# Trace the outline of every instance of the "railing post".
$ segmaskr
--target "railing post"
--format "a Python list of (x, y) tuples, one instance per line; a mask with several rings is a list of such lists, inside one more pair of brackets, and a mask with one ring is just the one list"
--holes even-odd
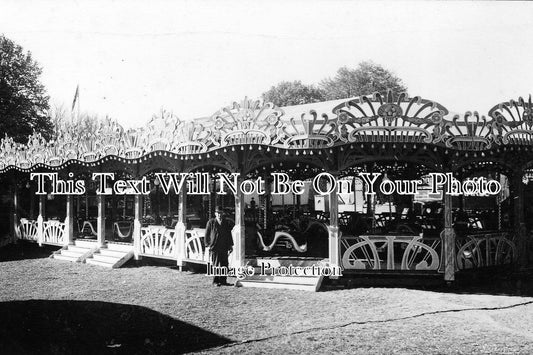
[[(328, 251), (329, 263), (331, 267), (340, 267), (340, 236), (338, 224), (338, 202), (337, 189), (335, 188), (329, 195), (329, 212), (330, 210), (329, 219), (330, 222), (328, 228)], [(333, 177), (337, 178), (336, 173)]]
[(443, 245), (444, 261), (444, 281), (451, 282), (455, 280), (455, 234), (453, 229), (452, 212), (452, 196), (447, 192), (449, 191), (444, 191), (444, 228), (445, 226), (444, 235)]
[(270, 178), (271, 177), (266, 174), (264, 175), (265, 187), (265, 193), (263, 198), (264, 204), (263, 226), (262, 226), (264, 231), (268, 230), (269, 214), (270, 216), (272, 208), (271, 205), (271, 199), (272, 197), (271, 192), (272, 182)]
[(97, 243), (99, 247), (100, 247), (104, 246), (105, 242), (105, 197), (103, 194), (99, 194), (98, 196), (97, 194), (98, 207), (97, 230)]
[(211, 189), (209, 197), (209, 205), (208, 212), (206, 218), (208, 221), (214, 213), (214, 209), (216, 205), (216, 179), (213, 178), (212, 180)]
[[(231, 266), (235, 267), (244, 266), (245, 254), (245, 235), (244, 204), (244, 194), (238, 188), (235, 197), (235, 225), (232, 231), (232, 233), (234, 244), (233, 250), (231, 258)], [(240, 186), (243, 177), (239, 176), (237, 186)]]
[(67, 195), (66, 198), (66, 207), (65, 228), (65, 232), (64, 245), (68, 245), (74, 242), (74, 232), (73, 199), (73, 195)]
[(18, 220), (18, 193), (17, 184), (15, 180), (13, 187), (13, 211), (11, 225), (11, 242), (16, 242), (18, 233), (17, 234)]
[(513, 180), (514, 189), (514, 227), (517, 239), (518, 260), (521, 267), (525, 267), (528, 262), (528, 243), (526, 229), (524, 221), (524, 186), (522, 179), (523, 172), (521, 171), (513, 173), (515, 176)]
[(141, 232), (141, 217), (142, 205), (141, 200), (142, 196), (138, 194), (134, 196), (134, 218), (133, 231), (132, 238), (133, 236), (134, 257), (135, 261), (140, 259), (140, 254), (141, 248), (140, 244)]
[(38, 245), (42, 247), (44, 235), (44, 229), (45, 207), (45, 195), (40, 195), (39, 198), (39, 214), (37, 218), (37, 237)]
[(180, 192), (179, 197), (179, 201), (178, 222), (176, 226), (176, 245), (177, 261), (177, 265), (180, 271), (182, 271), (185, 265), (184, 260), (186, 257), (186, 247), (185, 243), (186, 239), (185, 237), (186, 225), (186, 195), (187, 197), (185, 186)]

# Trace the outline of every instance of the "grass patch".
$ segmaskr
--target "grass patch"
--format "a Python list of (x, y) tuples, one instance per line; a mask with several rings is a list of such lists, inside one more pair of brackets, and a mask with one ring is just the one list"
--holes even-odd
[[(345, 289), (314, 293), (302, 291), (223, 287), (212, 287), (210, 278), (201, 273), (179, 272), (173, 265), (154, 265), (147, 261), (124, 268), (111, 270), (91, 265), (70, 263), (46, 258), (20, 259), (8, 258), (0, 263), (0, 313), (2, 317), (0, 328), (0, 348), (3, 353), (77, 353), (80, 348), (82, 353), (175, 353), (189, 351), (203, 353), (329, 353), (336, 352), (350, 354), (387, 353), (415, 354), (486, 353), (533, 353), (533, 306), (531, 297), (480, 293), (475, 290), (426, 290), (395, 287), (372, 287)], [(83, 349), (77, 346), (84, 337)]]
[(3, 323), (0, 327), (0, 337), (3, 341), (3, 351), (9, 353), (84, 353), (88, 351), (96, 353), (182, 353), (204, 349), (229, 343), (227, 339), (199, 328), (193, 325), (154, 311), (145, 307), (97, 301), (47, 300), (26, 300), (0, 302), (0, 312), (3, 316)]

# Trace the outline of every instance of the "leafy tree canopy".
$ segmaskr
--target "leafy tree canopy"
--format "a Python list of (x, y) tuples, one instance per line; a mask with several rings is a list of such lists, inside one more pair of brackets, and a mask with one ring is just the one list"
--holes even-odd
[(285, 106), (297, 105), (315, 102), (325, 101), (324, 91), (311, 85), (306, 85), (299, 81), (288, 82), (290, 81), (285, 81), (273, 86), (269, 90), (261, 95), (265, 102), (271, 102), (280, 107)]
[(37, 62), (33, 60), (30, 52), (24, 52), (22, 47), (0, 34), (0, 138), (6, 134), (12, 137), (15, 141), (25, 143), (34, 130), (42, 133), (45, 138), (49, 138), (52, 128), (50, 118), (48, 114), (49, 106), (49, 99), (43, 86), (40, 81), (42, 71)]
[(375, 91), (386, 95), (387, 89), (391, 89), (394, 93), (400, 93), (407, 92), (407, 87), (403, 84), (402, 80), (392, 73), (381, 66), (370, 61), (364, 61), (359, 64), (356, 69), (352, 69), (345, 67), (341, 67), (333, 78), (324, 79), (320, 84), (321, 89), (325, 92), (326, 99), (330, 100), (348, 98), (357, 96), (373, 94)]
[(384, 96), (389, 88), (397, 94), (407, 92), (407, 88), (403, 83), (401, 79), (391, 72), (385, 69), (381, 66), (370, 61), (366, 61), (360, 63), (354, 70), (347, 67), (341, 67), (333, 78), (328, 78), (321, 81), (318, 87), (302, 84), (300, 80), (291, 82), (285, 81), (278, 84), (266, 92), (262, 94), (262, 98), (267, 102), (271, 102), (278, 106), (283, 106), (296, 105), (308, 103), (347, 98), (364, 95), (369, 95), (380, 91)]

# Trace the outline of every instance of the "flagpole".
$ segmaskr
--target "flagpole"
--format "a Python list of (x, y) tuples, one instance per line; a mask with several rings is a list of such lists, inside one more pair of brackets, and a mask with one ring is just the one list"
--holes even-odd
[(80, 113), (79, 94), (79, 83), (76, 88), (76, 89), (72, 105), (71, 110), (71, 119), (73, 122), (74, 118), (74, 117), (76, 105), (77, 103), (77, 120), (79, 120)]

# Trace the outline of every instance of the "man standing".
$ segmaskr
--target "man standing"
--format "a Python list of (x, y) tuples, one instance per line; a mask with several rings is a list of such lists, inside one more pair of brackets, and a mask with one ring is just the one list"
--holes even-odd
[[(207, 222), (205, 236), (205, 245), (210, 249), (210, 261), (214, 267), (224, 267), (228, 268), (229, 265), (228, 260), (228, 256), (231, 252), (233, 248), (233, 241), (231, 233), (233, 226), (231, 222), (224, 218), (224, 210), (218, 205), (215, 210), (215, 218), (211, 219)], [(228, 285), (226, 278), (226, 276), (214, 276), (213, 284), (217, 286)]]

